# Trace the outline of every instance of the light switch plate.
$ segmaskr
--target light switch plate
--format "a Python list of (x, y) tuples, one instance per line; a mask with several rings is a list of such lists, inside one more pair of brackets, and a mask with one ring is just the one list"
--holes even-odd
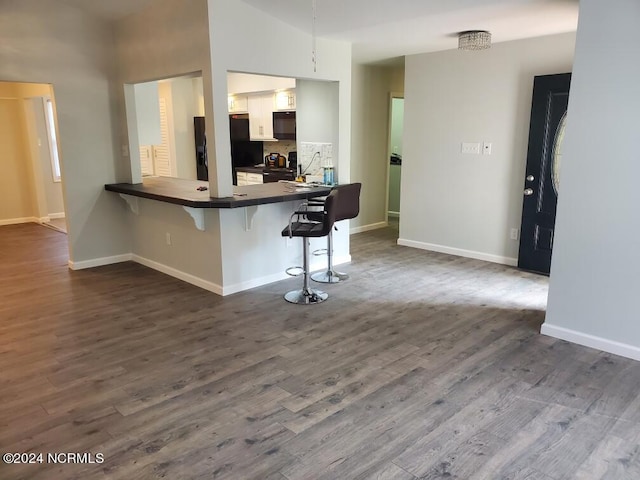
[(479, 143), (473, 143), (463, 142), (461, 146), (461, 153), (468, 154), (480, 154), (481, 152), (481, 144)]
[(492, 144), (489, 142), (484, 142), (483, 145), (483, 154), (486, 155), (490, 155), (492, 151)]

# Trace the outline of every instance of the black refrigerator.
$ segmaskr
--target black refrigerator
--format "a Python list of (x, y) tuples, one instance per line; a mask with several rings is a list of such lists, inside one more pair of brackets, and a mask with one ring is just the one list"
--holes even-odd
[(198, 116), (194, 118), (194, 130), (195, 142), (196, 158), (197, 180), (208, 181), (208, 163), (206, 143), (205, 122), (205, 117)]

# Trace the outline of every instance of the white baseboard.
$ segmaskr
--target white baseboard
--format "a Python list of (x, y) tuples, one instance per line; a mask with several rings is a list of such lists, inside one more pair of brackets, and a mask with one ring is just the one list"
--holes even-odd
[(380, 222), (378, 223), (361, 226), (351, 228), (350, 230), (350, 234), (362, 233), (363, 232), (374, 230), (387, 227), (388, 226), (388, 222), (384, 221), (385, 222)]
[(388, 218), (389, 217), (399, 218), (400, 214), (400, 212), (392, 211), (388, 211), (387, 214)]
[[(291, 278), (285, 271), (236, 284), (223, 287), (223, 291), (222, 295), (225, 296), (272, 283), (286, 279)], [(310, 271), (319, 271), (326, 268), (327, 262), (326, 257), (315, 260), (312, 259), (310, 266)], [(351, 256), (349, 255), (338, 257), (334, 257), (333, 262), (334, 266), (340, 265), (351, 261)]]
[(397, 244), (402, 246), (406, 246), (431, 251), (459, 256), (512, 266), (517, 266), (517, 258), (513, 258), (494, 255), (481, 252), (473, 251), (440, 245), (404, 239), (398, 239)]
[(54, 213), (44, 217), (25, 217), (9, 219), (0, 219), (0, 226), (9, 225), (28, 223), (48, 223), (51, 219), (60, 218), (65, 218), (64, 212), (60, 213)]
[[(73, 270), (79, 270), (129, 261), (133, 261), (165, 274), (219, 295), (224, 296), (282, 280), (290, 277), (283, 271), (278, 273), (228, 286), (224, 287), (209, 281), (166, 265), (160, 263), (134, 254), (124, 254), (122, 255), (112, 256), (77, 262), (68, 261), (69, 268)], [(326, 267), (326, 258), (314, 260), (309, 267), (313, 271), (321, 270)], [(339, 257), (334, 257), (334, 265), (340, 265), (351, 261), (351, 255), (347, 255)]]
[(133, 261), (173, 277), (219, 295), (223, 295), (223, 288), (219, 285), (171, 267), (149, 259), (133, 254), (132, 257)]
[(6, 219), (0, 220), (0, 226), (19, 224), (28, 223), (40, 223), (40, 219), (36, 217), (24, 217), (20, 218)]
[(73, 270), (79, 270), (114, 264), (132, 260), (132, 254), (123, 254), (114, 256), (98, 258), (89, 260), (75, 262), (70, 260), (68, 263), (69, 268)]
[(541, 328), (541, 334), (589, 347), (631, 359), (640, 361), (640, 348), (635, 346), (599, 337), (565, 328), (552, 325), (545, 322)]

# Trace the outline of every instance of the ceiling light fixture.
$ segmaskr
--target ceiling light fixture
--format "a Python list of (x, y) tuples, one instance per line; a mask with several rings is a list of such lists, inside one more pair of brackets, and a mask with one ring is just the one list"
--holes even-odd
[(461, 31), (458, 35), (458, 48), (461, 50), (483, 50), (491, 47), (491, 35), (490, 31), (480, 30)]

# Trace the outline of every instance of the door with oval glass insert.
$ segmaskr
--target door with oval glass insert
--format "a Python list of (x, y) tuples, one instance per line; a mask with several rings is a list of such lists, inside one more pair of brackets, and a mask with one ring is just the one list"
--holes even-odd
[(560, 177), (563, 146), (571, 73), (541, 76), (535, 76), (530, 125), (527, 161), (523, 190), (523, 207), (518, 264), (520, 268), (549, 275), (553, 245), (557, 200), (560, 189)]

